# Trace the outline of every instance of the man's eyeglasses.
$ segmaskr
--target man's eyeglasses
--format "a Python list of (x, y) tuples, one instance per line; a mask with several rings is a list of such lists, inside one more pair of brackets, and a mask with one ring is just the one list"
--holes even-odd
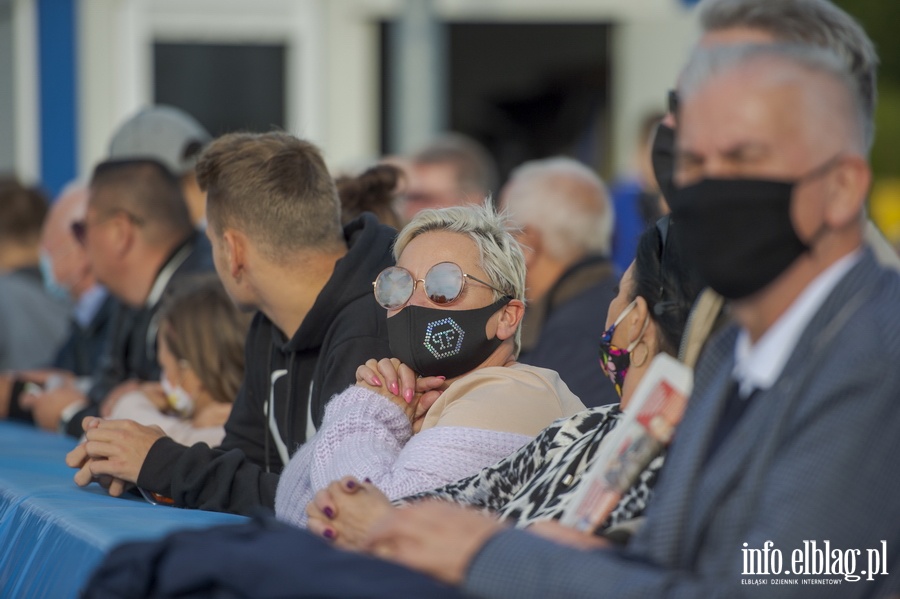
[(86, 242), (87, 233), (89, 226), (100, 224), (118, 214), (125, 214), (128, 219), (136, 225), (142, 225), (144, 220), (124, 210), (116, 210), (100, 218), (89, 224), (86, 218), (71, 223), (70, 228), (73, 236), (80, 245), (84, 246)]
[(389, 310), (396, 310), (406, 305), (414, 292), (418, 282), (422, 282), (427, 297), (432, 303), (443, 306), (451, 304), (461, 296), (468, 279), (481, 283), (506, 297), (510, 296), (494, 286), (471, 275), (464, 273), (457, 264), (450, 262), (441, 262), (431, 267), (423, 279), (416, 279), (407, 269), (395, 266), (384, 269), (373, 283), (375, 298), (380, 305)]
[(667, 98), (667, 102), (668, 112), (676, 116), (679, 106), (679, 96), (677, 90), (673, 89), (668, 91)]

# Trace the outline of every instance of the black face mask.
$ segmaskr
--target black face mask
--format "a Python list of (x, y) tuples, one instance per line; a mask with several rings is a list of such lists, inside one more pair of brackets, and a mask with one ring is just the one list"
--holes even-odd
[(792, 183), (761, 180), (731, 179), (707, 179), (676, 191), (670, 203), (673, 221), (678, 223), (681, 232), (680, 239), (688, 258), (695, 261), (701, 275), (709, 286), (727, 299), (738, 299), (751, 295), (768, 285), (802, 254), (809, 248), (797, 236), (790, 219), (790, 209), (793, 187)]
[(651, 150), (651, 159), (653, 171), (661, 193), (666, 201), (670, 204), (675, 191), (673, 182), (674, 170), (675, 130), (661, 122), (657, 126)]
[(444, 376), (449, 379), (465, 374), (480, 365), (498, 348), (503, 341), (496, 337), (488, 339), (485, 333), (486, 323), (498, 310), (509, 303), (510, 298), (505, 297), (485, 307), (467, 310), (447, 310), (408, 305), (393, 316), (387, 319), (389, 342), (393, 355), (422, 376)]
[(810, 245), (826, 230), (826, 223), (822, 224), (808, 242), (802, 242), (794, 229), (790, 214), (793, 192), (801, 184), (824, 174), (838, 163), (842, 156), (838, 155), (794, 181), (777, 181), (761, 179), (706, 179), (677, 190), (670, 204), (673, 222), (677, 222), (681, 232), (679, 236), (687, 257), (696, 263), (701, 275), (712, 289), (728, 299), (740, 299), (753, 294), (770, 284), (804, 253), (810, 249)]

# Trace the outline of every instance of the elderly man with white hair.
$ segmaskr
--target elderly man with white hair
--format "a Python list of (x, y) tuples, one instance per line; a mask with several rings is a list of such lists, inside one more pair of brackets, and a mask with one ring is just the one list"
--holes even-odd
[(598, 406), (619, 402), (614, 385), (605, 378), (597, 358), (598, 342), (604, 330), (606, 308), (614, 297), (618, 277), (610, 258), (614, 216), (614, 209), (604, 182), (589, 168), (573, 159), (559, 157), (528, 162), (515, 169), (501, 193), (500, 203), (520, 230), (517, 236), (526, 258), (526, 296), (528, 305), (522, 327), (522, 362), (555, 370), (586, 406)]

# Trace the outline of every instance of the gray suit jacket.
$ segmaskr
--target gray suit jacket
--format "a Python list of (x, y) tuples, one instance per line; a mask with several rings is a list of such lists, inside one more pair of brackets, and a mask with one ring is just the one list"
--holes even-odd
[[(624, 551), (580, 551), (564, 548), (517, 530), (495, 536), (476, 557), (468, 573), (465, 590), (479, 597), (553, 598), (572, 597), (841, 597), (881, 597), (900, 586), (900, 383), (900, 277), (877, 266), (869, 251), (841, 281), (806, 328), (781, 376), (770, 390), (756, 394), (742, 418), (707, 463), (708, 446), (728, 398), (737, 330), (731, 328), (712, 341), (698, 365), (694, 392), (669, 454), (644, 526)], [(880, 556), (885, 540), (887, 564), (879, 564), (874, 579), (852, 582), (839, 575), (813, 575), (815, 566), (803, 554), (813, 540), (817, 549), (841, 550), (841, 571), (869, 572), (868, 549)], [(762, 549), (767, 540), (782, 558), (780, 575), (751, 576), (746, 549)], [(811, 566), (808, 575), (784, 574), (802, 564), (793, 562), (795, 555)], [(840, 579), (840, 585), (803, 585), (804, 579)], [(797, 579), (798, 585), (775, 584), (783, 579)], [(746, 581), (766, 581), (766, 587), (746, 585)], [(767, 562), (773, 568), (778, 565), (771, 550)], [(849, 550), (860, 551), (851, 564)]]

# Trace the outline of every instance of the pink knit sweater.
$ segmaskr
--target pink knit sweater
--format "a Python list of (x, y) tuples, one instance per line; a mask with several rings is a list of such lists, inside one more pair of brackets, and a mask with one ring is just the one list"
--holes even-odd
[(400, 408), (379, 394), (353, 385), (329, 403), (321, 428), (316, 435), (297, 451), (282, 474), (277, 491), (275, 506), (277, 516), (282, 520), (302, 526), (307, 522), (306, 507), (316, 491), (347, 474), (369, 479), (392, 499), (435, 488), (472, 474), (508, 455), (530, 440), (528, 435), (456, 426), (437, 426), (413, 435), (409, 420)]

